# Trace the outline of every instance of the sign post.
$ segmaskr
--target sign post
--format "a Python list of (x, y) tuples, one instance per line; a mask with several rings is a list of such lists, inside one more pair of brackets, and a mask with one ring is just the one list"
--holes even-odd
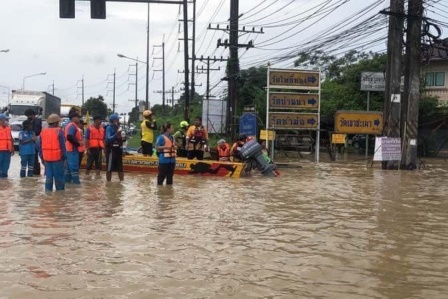
[[(320, 140), (320, 121), (321, 75), (320, 71), (316, 71), (289, 69), (271, 69), (268, 63), (267, 80), (267, 101), (266, 124), (267, 130), (312, 130), (316, 131), (316, 161), (319, 162)], [(283, 111), (288, 109), (288, 112)]]

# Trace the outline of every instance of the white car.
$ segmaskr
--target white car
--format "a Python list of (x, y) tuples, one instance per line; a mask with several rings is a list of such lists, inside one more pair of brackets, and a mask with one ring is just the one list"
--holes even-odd
[(19, 149), (19, 134), (22, 129), (22, 122), (18, 121), (15, 121), (10, 123), (11, 130), (11, 134), (13, 138), (13, 141), (14, 149), (17, 150)]

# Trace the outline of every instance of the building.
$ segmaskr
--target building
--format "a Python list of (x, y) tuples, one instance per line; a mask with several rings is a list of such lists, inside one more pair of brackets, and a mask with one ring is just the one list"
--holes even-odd
[(448, 38), (436, 42), (428, 47), (426, 51), (424, 51), (424, 62), (422, 66), (425, 86), (425, 95), (439, 97), (439, 105), (448, 105)]

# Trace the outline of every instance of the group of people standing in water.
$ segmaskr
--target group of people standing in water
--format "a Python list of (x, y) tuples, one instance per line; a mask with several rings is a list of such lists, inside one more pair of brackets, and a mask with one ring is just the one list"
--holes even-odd
[[(94, 165), (98, 176), (102, 167), (102, 155), (106, 155), (106, 180), (111, 181), (113, 172), (117, 172), (120, 181), (124, 181), (123, 164), (123, 143), (126, 137), (119, 123), (119, 117), (116, 113), (109, 116), (109, 123), (104, 127), (100, 116), (93, 116), (93, 123), (84, 130), (84, 125), (78, 111), (73, 108), (69, 114), (70, 121), (64, 128), (60, 127), (61, 118), (56, 113), (47, 117), (48, 127), (42, 130), (42, 122), (31, 110), (28, 120), (23, 123), (23, 130), (20, 134), (19, 152), (22, 166), (20, 172), (20, 177), (31, 176), (35, 174), (40, 174), (38, 155), (45, 166), (45, 189), (51, 191), (54, 185), (56, 190), (64, 190), (67, 183), (80, 184), (79, 170), (84, 153), (87, 153), (86, 166), (86, 174), (90, 175)], [(151, 156), (156, 153), (158, 160), (158, 168), (157, 185), (163, 185), (165, 181), (167, 185), (173, 184), (173, 178), (176, 162), (176, 156), (191, 159), (203, 160), (205, 152), (209, 151), (209, 137), (207, 129), (203, 126), (201, 117), (196, 116), (192, 125), (185, 121), (180, 122), (180, 129), (176, 132), (173, 124), (168, 122), (159, 127), (151, 110), (144, 110), (143, 115), (143, 120), (141, 124), (141, 153), (145, 156)], [(7, 177), (11, 157), (14, 153), (13, 140), (11, 136), (11, 131), (7, 123), (8, 117), (4, 114), (0, 114), (0, 177)], [(242, 162), (240, 151), (243, 145), (252, 138), (241, 134), (231, 148), (224, 139), (219, 140), (216, 150), (217, 154), (217, 160), (223, 162)]]

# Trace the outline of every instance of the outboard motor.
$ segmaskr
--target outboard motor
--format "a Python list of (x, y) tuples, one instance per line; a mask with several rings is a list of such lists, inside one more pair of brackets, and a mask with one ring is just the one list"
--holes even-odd
[(275, 175), (274, 169), (277, 167), (273, 164), (269, 164), (263, 157), (261, 145), (255, 140), (251, 140), (243, 145), (240, 151), (240, 155), (242, 156), (243, 160), (248, 162), (253, 161), (255, 162), (258, 168), (259, 168), (263, 175), (269, 175), (267, 176)]

